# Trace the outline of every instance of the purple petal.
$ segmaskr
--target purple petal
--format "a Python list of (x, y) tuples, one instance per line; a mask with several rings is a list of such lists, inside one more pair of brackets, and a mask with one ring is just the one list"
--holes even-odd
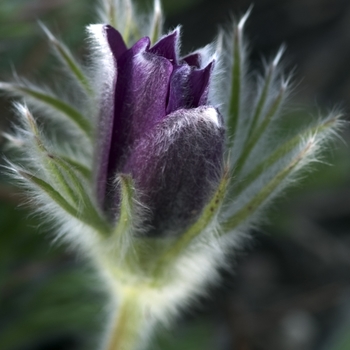
[[(118, 72), (118, 79), (115, 90), (114, 111), (114, 117), (110, 147), (105, 149), (109, 156), (108, 163), (107, 178), (113, 181), (116, 173), (128, 157), (129, 151), (135, 141), (166, 116), (166, 104), (168, 93), (170, 77), (173, 70), (173, 66), (166, 58), (154, 55), (148, 52), (149, 44), (149, 38), (142, 38), (134, 46), (123, 54), (117, 62)], [(105, 206), (111, 208), (115, 205), (115, 189), (111, 183), (108, 189), (109, 197)]]
[(105, 25), (104, 28), (109, 46), (116, 60), (118, 60), (127, 49), (127, 47), (120, 33), (115, 29), (109, 25)]
[(214, 60), (205, 67), (205, 68), (200, 70), (194, 69), (191, 73), (189, 80), (190, 91), (192, 98), (192, 102), (190, 107), (196, 107), (206, 105), (208, 96), (209, 88), (209, 83), (214, 64)]
[(195, 53), (188, 55), (181, 59), (189, 65), (195, 67), (199, 69), (201, 64), (201, 55), (198, 53)]
[(96, 154), (96, 174), (97, 197), (102, 209), (112, 218), (116, 216), (119, 204), (118, 188), (114, 183), (117, 173), (128, 173), (132, 175), (145, 205), (149, 207), (153, 214), (145, 224), (153, 227), (149, 234), (157, 234), (164, 230), (170, 232), (190, 224), (199, 214), (218, 182), (221, 175), (224, 138), (222, 119), (213, 107), (197, 107), (207, 104), (209, 80), (213, 67), (213, 62), (203, 69), (199, 70), (201, 55), (197, 53), (184, 57), (181, 66), (177, 65), (178, 30), (164, 37), (150, 49), (150, 38), (144, 37), (128, 50), (118, 31), (109, 26), (103, 26), (105, 40), (112, 54), (106, 57), (106, 80), (101, 92), (101, 113), (98, 126)]
[(190, 101), (189, 100), (188, 82), (189, 76), (191, 72), (191, 68), (187, 65), (182, 65), (184, 66), (179, 66), (175, 67), (171, 77), (169, 91), (169, 97), (166, 112), (168, 115), (178, 109), (187, 107)]
[(140, 201), (150, 209), (151, 213), (144, 227), (150, 227), (147, 235), (168, 235), (175, 234), (191, 224), (198, 216), (220, 181), (223, 169), (224, 131), (217, 112), (213, 107), (206, 106), (188, 110), (178, 110), (170, 115), (156, 126), (151, 132), (143, 135), (134, 146), (129, 158), (122, 171), (131, 175), (135, 181), (135, 185), (141, 196)]
[(177, 44), (179, 37), (179, 30), (174, 30), (172, 33), (164, 37), (157, 42), (149, 51), (152, 53), (166, 58), (175, 64), (177, 64)]

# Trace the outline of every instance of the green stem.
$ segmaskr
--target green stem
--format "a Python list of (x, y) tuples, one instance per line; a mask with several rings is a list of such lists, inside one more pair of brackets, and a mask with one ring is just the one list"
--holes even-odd
[(132, 350), (137, 348), (141, 339), (141, 335), (144, 330), (145, 325), (145, 316), (142, 310), (138, 296), (140, 292), (136, 289), (128, 289), (123, 291), (116, 315), (112, 320), (112, 322), (108, 336), (107, 343), (105, 350)]

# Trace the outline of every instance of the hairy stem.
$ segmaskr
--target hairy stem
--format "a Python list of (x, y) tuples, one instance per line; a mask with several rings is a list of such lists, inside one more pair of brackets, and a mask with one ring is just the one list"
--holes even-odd
[(107, 337), (107, 342), (104, 350), (135, 350), (140, 348), (141, 337), (146, 327), (145, 320), (145, 316), (139, 299), (140, 291), (133, 289), (126, 289), (122, 293), (116, 314), (112, 319), (109, 331)]

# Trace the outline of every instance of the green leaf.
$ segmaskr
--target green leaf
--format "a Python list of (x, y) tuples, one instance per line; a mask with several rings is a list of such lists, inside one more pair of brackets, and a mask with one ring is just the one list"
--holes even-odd
[(223, 232), (228, 232), (234, 229), (255, 213), (260, 206), (266, 202), (273, 193), (282, 183), (297, 167), (301, 162), (312, 150), (315, 143), (314, 138), (310, 138), (303, 149), (299, 153), (294, 159), (265, 185), (255, 196), (234, 215), (224, 222), (223, 227)]
[(19, 106), (21, 109), (21, 113), (24, 115), (33, 134), (39, 151), (44, 157), (44, 164), (48, 170), (51, 177), (54, 177), (53, 182), (57, 183), (59, 187), (69, 198), (75, 207), (81, 207), (81, 212), (82, 214), (80, 219), (91, 226), (96, 228), (100, 233), (105, 234), (110, 231), (110, 227), (100, 216), (92, 202), (83, 185), (82, 184), (82, 179), (76, 174), (71, 165), (59, 157), (49, 152), (41, 140), (39, 131), (35, 120), (29, 111), (25, 106)]
[(78, 210), (66, 201), (62, 195), (55, 189), (49, 184), (43, 180), (37, 177), (22, 170), (17, 170), (18, 173), (24, 178), (31, 182), (38, 187), (45, 193), (58, 205), (65, 211), (72, 216), (80, 221), (93, 228), (100, 232), (104, 233), (107, 228), (107, 224), (102, 221), (97, 222), (95, 216), (83, 215), (83, 213)]
[(255, 131), (256, 127), (264, 108), (266, 104), (268, 95), (272, 84), (275, 73), (276, 68), (280, 60), (284, 50), (284, 47), (281, 48), (267, 70), (263, 85), (260, 93), (253, 113), (252, 120), (250, 127), (249, 127), (247, 139), (249, 139)]
[(231, 74), (231, 91), (229, 109), (228, 132), (230, 137), (230, 141), (231, 145), (235, 136), (239, 122), (242, 100), (242, 92), (244, 73), (243, 59), (244, 53), (244, 49), (242, 41), (244, 25), (249, 15), (250, 11), (249, 9), (247, 12), (235, 27), (233, 33), (233, 62)]
[(312, 126), (306, 129), (283, 144), (278, 147), (275, 151), (253, 169), (247, 176), (234, 187), (234, 193), (236, 196), (240, 193), (246, 188), (262, 174), (294, 149), (305, 139), (310, 135), (318, 135), (328, 132), (335, 127), (339, 120), (340, 115), (336, 115), (326, 119), (321, 123)]
[(248, 139), (250, 138), (255, 129), (262, 112), (267, 101), (268, 92), (269, 92), (271, 84), (273, 74), (274, 70), (273, 69), (273, 65), (271, 65), (268, 70), (265, 78), (263, 87), (262, 89), (254, 111), (251, 124), (248, 133)]
[(21, 170), (17, 170), (18, 173), (24, 178), (28, 180), (34, 184), (38, 187), (44, 192), (58, 205), (65, 211), (80, 221), (83, 221), (81, 216), (78, 210), (68, 203), (58, 191), (56, 190), (49, 184), (43, 180), (33, 175)]
[(83, 175), (86, 180), (90, 180), (91, 178), (91, 172), (89, 168), (83, 164), (74, 159), (71, 158), (65, 155), (59, 155), (59, 158), (63, 159), (65, 162), (69, 164), (72, 168), (77, 170), (81, 175)]
[(60, 168), (57, 166), (57, 162), (56, 157), (50, 154), (41, 139), (39, 130), (36, 122), (34, 118), (28, 109), (24, 106), (19, 105), (20, 110), (23, 116), (25, 117), (31, 131), (34, 136), (34, 138), (39, 154), (43, 157), (43, 161), (45, 168), (49, 171), (50, 177), (54, 178), (54, 182), (58, 184), (60, 188), (69, 198), (75, 205), (79, 204), (79, 200), (75, 192), (67, 182), (62, 173)]
[(231, 88), (231, 92), (229, 110), (229, 114), (228, 131), (232, 138), (235, 136), (236, 131), (238, 123), (241, 104), (242, 73), (242, 69), (241, 38), (238, 28), (236, 28), (234, 32), (233, 58), (232, 75)]
[(56, 97), (50, 95), (45, 92), (38, 89), (34, 89), (23, 85), (6, 83), (0, 82), (0, 89), (14, 92), (19, 94), (23, 96), (27, 96), (56, 110), (62, 113), (66, 116), (72, 121), (89, 137), (91, 137), (91, 126), (89, 121), (79, 112), (75, 108), (63, 101)]
[(281, 88), (278, 94), (272, 102), (269, 108), (265, 114), (262, 122), (257, 128), (243, 149), (242, 153), (236, 163), (235, 170), (236, 175), (240, 173), (252, 151), (267, 128), (273, 118), (277, 113), (283, 101), (284, 94), (286, 89), (286, 84), (282, 84)]
[(54, 48), (58, 56), (68, 69), (73, 77), (74, 77), (79, 85), (81, 85), (88, 95), (93, 96), (94, 93), (88, 80), (86, 76), (80, 66), (75, 59), (67, 47), (53, 36), (53, 35), (46, 26), (39, 22), (40, 25), (47, 36), (51, 44)]
[(51, 156), (56, 165), (62, 172), (69, 179), (72, 184), (72, 190), (76, 199), (76, 205), (82, 205), (82, 213), (86, 223), (95, 228), (96, 228), (99, 233), (106, 235), (110, 232), (110, 227), (108, 223), (100, 216), (85, 189), (80, 178), (77, 175), (70, 165), (63, 160), (55, 156)]

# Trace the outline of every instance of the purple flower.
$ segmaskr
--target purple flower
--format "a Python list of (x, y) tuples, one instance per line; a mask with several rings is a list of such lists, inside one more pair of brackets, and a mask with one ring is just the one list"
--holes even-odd
[(216, 109), (208, 104), (208, 94), (211, 75), (214, 67), (214, 61), (201, 68), (201, 54), (195, 53), (180, 59), (178, 54), (179, 40), (179, 33), (178, 29), (160, 39), (154, 46), (150, 47), (150, 38), (143, 37), (128, 49), (118, 31), (107, 25), (101, 27), (102, 33), (113, 59), (113, 64), (111, 84), (106, 84), (101, 95), (101, 113), (98, 127), (96, 159), (96, 189), (98, 202), (102, 210), (113, 220), (117, 218), (120, 195), (115, 181), (118, 174), (130, 174), (134, 181), (139, 200), (150, 210), (150, 215), (144, 224), (150, 235), (175, 233), (182, 230), (196, 219), (216, 188), (222, 175), (223, 166), (224, 131), (222, 118)]

